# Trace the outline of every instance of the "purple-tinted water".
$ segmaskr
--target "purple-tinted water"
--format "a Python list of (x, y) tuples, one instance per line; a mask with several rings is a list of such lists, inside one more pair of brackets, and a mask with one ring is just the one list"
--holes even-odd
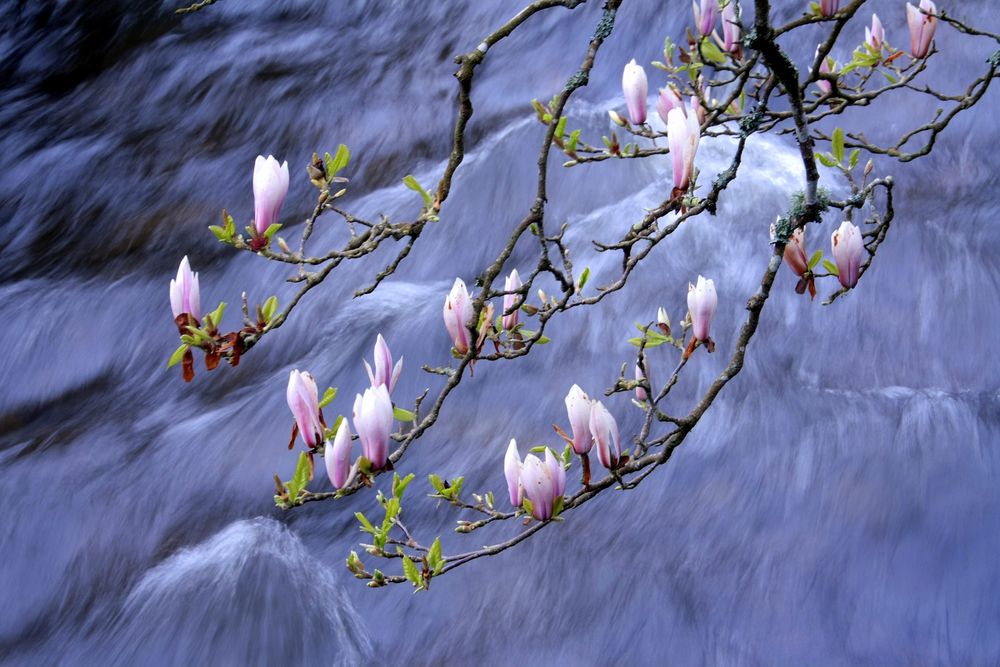
[[(350, 208), (366, 215), (413, 213), (416, 195), (398, 184), (408, 172), (431, 184), (448, 150), (455, 89), (451, 56), (471, 49), (525, 1), (441, 3), (225, 1), (183, 20), (170, 13), (175, 3), (73, 2), (0, 3), (0, 182), (1, 278), (0, 384), (0, 659), (6, 664), (423, 664), (990, 665), (1000, 663), (1000, 404), (997, 335), (1000, 319), (997, 91), (949, 127), (932, 156), (906, 166), (876, 159), (876, 169), (897, 178), (897, 217), (888, 242), (858, 290), (828, 309), (796, 296), (783, 270), (741, 377), (729, 387), (671, 462), (634, 492), (607, 494), (514, 551), (461, 568), (418, 596), (401, 586), (369, 591), (342, 566), (360, 539), (353, 512), (377, 513), (370, 494), (282, 513), (272, 507), (272, 473), (291, 474), (284, 386), (290, 368), (306, 368), (342, 392), (331, 409), (344, 413), (366, 380), (361, 361), (380, 331), (407, 361), (397, 399), (440, 385), (418, 365), (447, 363), (448, 342), (439, 316), (443, 297), (456, 274), (471, 282), (530, 205), (541, 126), (530, 119), (530, 98), (550, 98), (576, 68), (601, 7), (544, 11), (493, 51), (477, 77), (471, 147), (439, 224), (430, 227), (401, 271), (371, 296), (352, 301), (351, 291), (383, 266), (387, 252), (341, 269), (241, 364), (184, 383), (163, 365), (176, 344), (166, 285), (183, 253), (200, 273), (204, 304), (291, 295), (285, 268), (227, 251), (205, 231), (225, 205), (243, 222), (252, 215), (250, 168), (258, 152), (289, 160), (294, 179), (283, 217), (288, 226), (306, 217), (315, 199), (302, 170), (312, 150), (352, 147)], [(572, 382), (599, 395), (635, 352), (624, 340), (662, 304), (679, 320), (688, 282), (699, 273), (715, 278), (721, 300), (714, 332), (721, 354), (698, 356), (670, 402), (681, 413), (724, 366), (748, 297), (767, 261), (767, 227), (802, 180), (789, 138), (751, 141), (741, 179), (723, 195), (718, 216), (689, 223), (654, 253), (628, 290), (593, 310), (579, 309), (551, 325), (552, 344), (517, 362), (478, 366), (400, 467), (417, 474), (405, 512), (424, 535), (444, 534), (445, 551), (463, 551), (508, 533), (453, 536), (455, 513), (424, 498), (426, 474), (466, 475), (466, 488), (502, 492), (501, 460), (507, 441), (552, 442), (551, 422), (565, 422), (562, 399)], [(667, 194), (669, 159), (553, 169), (549, 219), (567, 223), (576, 266), (590, 266), (593, 286), (613, 278), (619, 258), (594, 254), (589, 239), (613, 239)], [(679, 39), (691, 16), (685, 3), (627, 0), (589, 86), (570, 104), (571, 126), (606, 133), (606, 108), (617, 104), (623, 62), (657, 60), (664, 36)], [(953, 91), (980, 72), (993, 48), (941, 26), (931, 78)], [(930, 117), (936, 105), (904, 95), (874, 113), (842, 120), (847, 127), (895, 134)], [(875, 2), (892, 44), (907, 44), (903, 4)], [(992, 2), (938, 3), (996, 32)], [(705, 140), (698, 163), (706, 175), (724, 167), (732, 144)], [(622, 394), (608, 401), (626, 433), (633, 434), (641, 415)], [(331, 220), (318, 226), (315, 248), (335, 243), (344, 232)], [(809, 230), (809, 248), (824, 247), (838, 219)], [(649, 355), (654, 374), (672, 368), (675, 356), (661, 348)], [(801, 64), (811, 57), (814, 43), (787, 44)], [(527, 245), (512, 258), (523, 271), (533, 259)], [(776, 13), (792, 18), (804, 3), (788, 1)], [(824, 185), (842, 194), (845, 185), (824, 171)], [(847, 32), (861, 40), (867, 12)]]

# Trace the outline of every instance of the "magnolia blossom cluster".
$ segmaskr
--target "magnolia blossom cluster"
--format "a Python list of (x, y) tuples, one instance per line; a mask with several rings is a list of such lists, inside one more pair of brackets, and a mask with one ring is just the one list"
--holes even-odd
[(520, 507), (526, 498), (529, 502), (532, 516), (540, 521), (549, 520), (554, 514), (557, 502), (564, 495), (566, 480), (565, 469), (558, 457), (553, 454), (552, 450), (546, 447), (544, 462), (533, 454), (528, 454), (522, 462), (518, 452), (516, 440), (512, 439), (509, 444), (504, 463), (504, 469), (510, 500), (513, 506)]
[[(465, 355), (473, 346), (482, 341), (474, 340), (473, 334), (477, 328), (472, 321), (474, 311), (473, 300), (463, 280), (457, 277), (443, 305), (443, 319), (455, 353)], [(504, 330), (512, 332), (518, 328), (520, 299), (518, 292), (524, 286), (516, 268), (505, 279), (502, 307), (503, 311), (500, 323)], [(487, 316), (484, 321), (488, 324), (493, 310), (492, 305), (488, 304), (484, 310)]]
[[(675, 195), (687, 191), (690, 187), (694, 169), (694, 164), (705, 112), (696, 95), (691, 97), (691, 108), (689, 112), (678, 92), (672, 86), (660, 89), (655, 107), (658, 114), (667, 126), (667, 136), (673, 163), (673, 182)], [(633, 60), (626, 65), (623, 75), (623, 91), (629, 112), (629, 119), (634, 124), (645, 123), (647, 110), (647, 78), (643, 68)], [(613, 119), (617, 116), (612, 112)]]
[(698, 35), (703, 38), (713, 36), (728, 53), (739, 54), (741, 31), (738, 16), (738, 0), (728, 0), (722, 9), (721, 14), (723, 36), (721, 40), (715, 31), (715, 27), (719, 13), (719, 0), (702, 0), (698, 2), (692, 1), (695, 26)]
[[(842, 286), (846, 288), (856, 287), (865, 249), (862, 232), (857, 226), (845, 220), (831, 236), (831, 249), (834, 263), (837, 268), (837, 276)], [(809, 281), (811, 293), (815, 294), (811, 284), (812, 272), (809, 266), (809, 255), (806, 249), (805, 230), (799, 227), (792, 233), (785, 246), (782, 259), (796, 275), (805, 280)], [(800, 282), (803, 289), (797, 289), (801, 294), (804, 289), (805, 283)], [(773, 237), (776, 226), (772, 225), (771, 232)]]
[[(369, 461), (373, 470), (380, 470), (386, 467), (391, 431), (394, 420), (394, 410), (390, 395), (402, 370), (402, 358), (393, 366), (393, 359), (385, 339), (379, 333), (374, 347), (374, 371), (367, 361), (363, 362), (372, 385), (361, 394), (357, 394), (353, 405), (352, 422), (361, 444), (363, 456)], [(297, 429), (305, 444), (312, 450), (324, 442), (325, 426), (319, 402), (317, 386), (311, 374), (295, 369), (290, 374), (287, 391), (287, 401), (294, 418)], [(324, 454), (326, 471), (334, 487), (342, 488), (349, 482), (351, 467), (352, 432), (347, 418), (342, 418), (331, 443), (327, 443)]]
[[(929, 54), (938, 22), (936, 4), (931, 0), (921, 0), (919, 7), (906, 2), (906, 12), (911, 44), (910, 53), (914, 59), (923, 59)], [(878, 15), (873, 13), (870, 27), (865, 26), (865, 43), (873, 52), (881, 52), (886, 43), (884, 26)], [(838, 0), (824, 0), (820, 5), (821, 13), (825, 16), (831, 16), (839, 10)], [(819, 61), (818, 74), (829, 74), (834, 72), (835, 61), (828, 56)], [(825, 94), (831, 93), (832, 84), (829, 80), (819, 79), (816, 86)], [(817, 47), (816, 53), (818, 56), (820, 47)]]
[[(938, 21), (935, 3), (931, 0), (920, 0), (919, 7), (907, 2), (906, 7), (907, 18), (911, 41), (911, 56), (917, 60), (926, 57), (929, 52)], [(873, 14), (871, 27), (866, 29), (865, 43), (876, 51), (881, 51), (885, 38), (883, 25), (877, 15)], [(820, 0), (819, 5), (820, 14), (825, 17), (835, 16), (840, 7), (840, 0)]]
[[(504, 460), (504, 471), (511, 503), (515, 507), (521, 507), (525, 498), (529, 500), (531, 514), (536, 519), (542, 521), (552, 518), (558, 501), (564, 494), (566, 481), (564, 463), (546, 446), (544, 463), (531, 453), (521, 460), (515, 439), (511, 439)], [(567, 438), (573, 451), (582, 458), (588, 457), (591, 450), (596, 447), (600, 463), (610, 470), (617, 469), (622, 459), (622, 455), (618, 425), (613, 416), (600, 401), (590, 399), (580, 387), (574, 384), (565, 399), (572, 436)]]
[[(250, 245), (259, 251), (268, 242), (265, 233), (271, 225), (277, 223), (281, 207), (289, 188), (289, 175), (287, 161), (281, 164), (272, 156), (257, 156), (254, 167), (253, 178), (253, 186), (255, 201), (255, 213), (254, 224), (251, 228), (254, 237)], [(181, 260), (176, 279), (170, 281), (170, 302), (175, 320), (182, 315), (188, 315), (197, 323), (201, 318), (200, 295), (198, 274), (192, 272), (187, 255)]]
[[(688, 191), (692, 183), (694, 171), (694, 164), (701, 131), (701, 124), (705, 122), (705, 110), (698, 95), (691, 95), (689, 112), (678, 90), (671, 85), (659, 89), (655, 105), (656, 112), (667, 127), (668, 143), (673, 160), (673, 184), (675, 196)], [(728, 1), (721, 12), (722, 17), (723, 37), (719, 38), (715, 31), (719, 11), (718, 0), (702, 0), (693, 4), (696, 25), (699, 36), (705, 37), (712, 35), (725, 51), (739, 57), (741, 32), (737, 0)], [(622, 88), (628, 114), (628, 121), (634, 125), (643, 125), (647, 118), (648, 79), (644, 69), (633, 59), (623, 67)], [(610, 115), (613, 121), (621, 125), (626, 124), (616, 112), (610, 111)]]

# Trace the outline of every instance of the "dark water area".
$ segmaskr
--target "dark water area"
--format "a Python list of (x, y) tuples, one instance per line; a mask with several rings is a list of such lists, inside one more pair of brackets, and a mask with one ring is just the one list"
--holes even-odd
[[(601, 6), (544, 11), (491, 51), (476, 80), (469, 150), (439, 224), (429, 227), (400, 271), (369, 297), (350, 298), (390, 258), (389, 249), (340, 269), (235, 369), (226, 367), (187, 384), (163, 366), (176, 344), (166, 287), (184, 253), (201, 276), (203, 305), (293, 295), (286, 268), (218, 245), (206, 230), (225, 206), (243, 223), (252, 216), (251, 164), (259, 153), (289, 160), (293, 183), (281, 217), (288, 227), (307, 217), (316, 199), (303, 170), (312, 150), (353, 149), (347, 207), (360, 215), (413, 215), (416, 195), (399, 184), (405, 174), (435, 183), (450, 147), (455, 92), (453, 55), (471, 50), (524, 1), (442, 3), (227, 0), (180, 20), (172, 2), (16, 2), (0, 1), (0, 309), (0, 370), (0, 663), (12, 665), (373, 664), (988, 665), (1000, 664), (1000, 358), (994, 350), (1000, 328), (998, 91), (949, 126), (932, 156), (904, 165), (876, 157), (876, 172), (895, 176), (897, 213), (889, 239), (857, 290), (828, 309), (794, 295), (790, 272), (782, 271), (743, 370), (668, 464), (633, 492), (606, 494), (516, 549), (457, 570), (417, 596), (406, 586), (370, 591), (346, 572), (343, 559), (361, 540), (353, 512), (377, 513), (370, 493), (281, 513), (272, 506), (272, 473), (291, 476), (285, 384), (291, 368), (310, 369), (321, 385), (341, 388), (331, 411), (344, 414), (367, 381), (361, 362), (380, 331), (407, 364), (393, 396), (405, 403), (441, 381), (418, 368), (449, 361), (440, 304), (456, 275), (471, 283), (531, 205), (542, 127), (531, 119), (529, 100), (550, 98), (578, 66)], [(626, 339), (662, 305), (678, 321), (685, 311), (686, 284), (700, 273), (714, 279), (721, 299), (713, 333), (720, 351), (692, 362), (668, 407), (683, 414), (726, 364), (749, 297), (766, 265), (768, 226), (803, 180), (796, 149), (788, 136), (752, 139), (739, 180), (721, 197), (718, 215), (688, 223), (653, 253), (625, 292), (552, 322), (552, 344), (514, 362), (480, 366), (449, 400), (437, 425), (414, 445), (399, 468), (417, 474), (405, 512), (424, 535), (442, 534), (446, 553), (473, 549), (514, 529), (458, 537), (450, 531), (459, 515), (424, 498), (426, 474), (466, 475), (466, 489), (503, 491), (502, 458), (508, 441), (554, 443), (550, 423), (565, 422), (563, 396), (574, 381), (597, 396), (635, 355)], [(565, 170), (554, 157), (548, 219), (566, 224), (576, 267), (590, 266), (594, 286), (614, 279), (620, 258), (594, 253), (590, 239), (612, 240), (668, 194), (670, 159), (605, 163)], [(608, 132), (606, 109), (620, 107), (621, 65), (659, 59), (664, 35), (679, 39), (692, 20), (686, 3), (626, 0), (589, 84), (569, 105), (570, 124), (593, 137)], [(940, 26), (930, 80), (953, 93), (980, 74), (994, 46)], [(930, 119), (938, 104), (906, 94), (837, 123), (884, 138)], [(993, 2), (952, 0), (938, 6), (991, 31), (1000, 29)], [(907, 45), (903, 2), (874, 2), (892, 44)], [(704, 178), (726, 166), (734, 144), (705, 139), (697, 159)], [(627, 435), (638, 429), (641, 413), (621, 394), (606, 401)], [(323, 217), (312, 240), (317, 250), (343, 241), (345, 231)], [(862, 37), (867, 11), (845, 30), (854, 37), (833, 53), (842, 63)], [(658, 347), (649, 354), (653, 376), (670, 373), (676, 354)], [(825, 248), (839, 218), (809, 229), (808, 248)], [(800, 65), (812, 58), (815, 42), (785, 45)], [(511, 265), (525, 269), (534, 261), (529, 246), (517, 247)], [(822, 184), (841, 196), (847, 185), (824, 169)], [(805, 3), (781, 1), (775, 14), (791, 19)], [(651, 91), (664, 80), (649, 67)]]

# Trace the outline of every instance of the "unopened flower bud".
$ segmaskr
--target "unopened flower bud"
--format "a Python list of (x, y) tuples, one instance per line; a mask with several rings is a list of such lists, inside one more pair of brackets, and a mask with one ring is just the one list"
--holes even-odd
[(287, 161), (279, 165), (278, 161), (272, 156), (264, 157), (259, 155), (256, 159), (253, 177), (253, 185), (255, 200), (255, 216), (254, 220), (257, 233), (262, 235), (272, 223), (278, 223), (281, 206), (287, 194), (289, 185), (289, 175)]
[(324, 461), (328, 476), (334, 488), (338, 489), (343, 488), (347, 481), (351, 466), (351, 457), (352, 437), (347, 418), (341, 420), (334, 439), (333, 443), (328, 443), (324, 456)]
[(907, 17), (911, 40), (911, 55), (916, 59), (924, 58), (929, 53), (938, 22), (935, 3), (931, 0), (921, 0), (918, 8), (907, 2)]
[[(504, 313), (502, 323), (503, 328), (509, 331), (518, 325), (518, 308), (507, 314), (514, 306), (518, 298), (518, 294), (509, 293), (504, 295), (503, 300), (503, 309)], [(522, 282), (516, 268), (506, 277), (504, 290), (507, 292), (512, 292), (522, 287)]]
[(858, 227), (845, 220), (837, 231), (831, 235), (832, 252), (838, 271), (838, 279), (845, 288), (852, 288), (856, 286), (859, 276), (859, 272), (864, 246), (861, 232)]
[(363, 360), (372, 387), (386, 386), (390, 394), (394, 389), (402, 369), (403, 358), (401, 357), (394, 367), (392, 363), (393, 359), (390, 350), (382, 335), (378, 333), (374, 349), (374, 372), (366, 360)]
[(472, 300), (464, 282), (460, 278), (456, 278), (452, 288), (446, 299), (443, 310), (444, 321), (454, 347), (459, 354), (466, 354), (470, 348), (471, 342), (468, 326), (472, 318), (473, 312)]
[(311, 449), (318, 446), (323, 441), (323, 429), (320, 419), (317, 386), (311, 374), (307, 372), (301, 372), (296, 369), (290, 373), (286, 394), (287, 402), (295, 420), (300, 435), (307, 446)]
[(388, 448), (393, 420), (393, 407), (386, 385), (365, 389), (364, 395), (356, 395), (353, 410), (354, 426), (358, 434), (364, 456), (369, 460), (375, 470), (383, 469), (387, 460)]
[(184, 314), (188, 314), (197, 321), (201, 320), (200, 299), (200, 291), (198, 274), (192, 272), (187, 255), (180, 262), (176, 278), (170, 281), (170, 300), (173, 314), (175, 319)]
[(718, 8), (718, 0), (700, 0), (700, 4), (693, 0), (692, 4), (694, 14), (696, 29), (699, 35), (703, 37), (710, 35), (714, 30)]
[(642, 67), (633, 59), (624, 67), (622, 82), (623, 91), (630, 121), (637, 126), (646, 122), (648, 85), (646, 73)]
[(572, 446), (575, 453), (579, 455), (583, 455), (590, 451), (593, 441), (589, 423), (591, 408), (590, 399), (578, 385), (574, 384), (567, 395), (565, 401), (572, 434)]
[(695, 286), (690, 284), (687, 300), (694, 338), (700, 341), (707, 341), (709, 337), (711, 324), (717, 307), (717, 294), (712, 280), (699, 275)]
[(610, 470), (617, 468), (621, 454), (619, 431), (616, 420), (600, 401), (592, 401), (589, 423), (592, 436), (597, 449), (598, 457), (602, 465)]
[(524, 489), (521, 480), (522, 463), (517, 448), (517, 444), (515, 439), (511, 439), (504, 460), (504, 472), (508, 488), (509, 496), (511, 504), (516, 508), (521, 506), (523, 498)]

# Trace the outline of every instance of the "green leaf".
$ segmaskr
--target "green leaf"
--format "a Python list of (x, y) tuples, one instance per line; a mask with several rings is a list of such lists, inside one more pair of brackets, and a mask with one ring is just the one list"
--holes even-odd
[(283, 226), (278, 223), (273, 223), (265, 230), (264, 235), (267, 239), (271, 239), (276, 232)]
[(265, 324), (270, 322), (278, 306), (278, 300), (276, 296), (271, 296), (266, 300), (261, 309)]
[(338, 415), (331, 426), (327, 428), (324, 434), (324, 440), (331, 440), (335, 439), (336, 435), (339, 430), (341, 424), (345, 419), (343, 415)]
[(539, 120), (541, 120), (546, 112), (546, 111), (542, 104), (536, 99), (532, 99), (531, 104), (536, 113)]
[(582, 290), (586, 284), (590, 276), (590, 270), (587, 266), (582, 273), (579, 280), (578, 285), (578, 291)]
[[(520, 332), (525, 339), (532, 338), (536, 336), (537, 332), (522, 328), (521, 327)], [(546, 344), (552, 341), (551, 339), (543, 335), (535, 341), (538, 344)]]
[(339, 144), (335, 157), (331, 157), (330, 153), (325, 153), (324, 160), (327, 178), (331, 178), (348, 165), (350, 160), (350, 150), (343, 144)]
[(440, 538), (436, 537), (429, 550), (427, 558), (428, 564), (435, 575), (440, 574), (447, 560), (442, 556)]
[(716, 63), (726, 63), (726, 56), (713, 41), (706, 37), (702, 42), (700, 46), (701, 52), (709, 61)]
[(327, 406), (333, 401), (337, 394), (337, 388), (328, 387), (324, 393), (322, 398), (319, 404), (319, 408), (321, 409)]
[(403, 556), (403, 569), (406, 579), (410, 581), (418, 590), (423, 588), (423, 581), (421, 576), (412, 560), (407, 556)]
[(219, 306), (211, 313), (208, 316), (215, 327), (218, 327), (221, 322), (227, 304), (224, 302), (220, 302)]
[(556, 125), (555, 132), (555, 137), (562, 139), (565, 133), (565, 129), (567, 121), (567, 117), (562, 115)]
[(831, 142), (832, 152), (838, 164), (843, 163), (844, 157), (844, 131), (840, 128), (836, 128), (833, 133)]
[(382, 526), (382, 531), (383, 535), (387, 534), (393, 523), (394, 518), (399, 514), (400, 508), (400, 503), (399, 498), (393, 497), (388, 500), (385, 507), (386, 513)]
[(522, 500), (522, 505), (526, 513), (530, 515), (532, 512), (532, 504), (530, 500), (525, 496)]
[(836, 265), (828, 259), (824, 259), (822, 263), (823, 267), (831, 274), (839, 276), (839, 271)]
[(223, 227), (215, 225), (210, 225), (208, 228), (217, 238), (220, 241), (225, 243), (230, 241), (231, 237), (226, 231)]
[(552, 517), (554, 518), (560, 515), (564, 506), (565, 500), (563, 496), (558, 496), (555, 500), (553, 507)]
[(183, 344), (176, 349), (169, 359), (167, 368), (170, 368), (179, 363), (182, 359), (184, 355), (189, 349), (189, 345)]
[(574, 152), (578, 144), (579, 138), (581, 133), (581, 129), (576, 129), (571, 132), (568, 139), (565, 143), (565, 147), (566, 151), (571, 153)]
[(533, 453), (544, 453), (547, 448), (547, 447), (543, 445), (541, 445), (530, 448), (530, 452)]
[(853, 170), (857, 165), (860, 155), (860, 149), (856, 147), (851, 153), (849, 157), (849, 169)]
[(433, 199), (431, 195), (416, 181), (415, 177), (411, 175), (407, 175), (403, 180), (403, 183), (410, 189), (419, 193), (423, 199), (426, 206), (430, 208), (433, 204)]
[(393, 407), (393, 415), (394, 419), (400, 422), (406, 423), (407, 422), (411, 422), (415, 419), (415, 415), (413, 412), (397, 407)]
[(834, 167), (838, 164), (836, 160), (832, 155), (825, 153), (816, 153), (815, 156), (823, 165), (830, 168)]
[(428, 475), (428, 479), (434, 489), (439, 493), (443, 493), (445, 490), (444, 482), (438, 475), (434, 474)]
[(374, 535), (376, 531), (374, 527), (364, 514), (359, 511), (355, 513), (355, 516), (359, 522), (362, 526), (363, 531)]
[(811, 270), (818, 264), (821, 259), (823, 255), (823, 250), (816, 250), (810, 258), (808, 262), (808, 268)]
[(407, 487), (416, 476), (412, 473), (408, 474), (405, 478), (400, 479), (397, 473), (394, 473), (393, 486), (393, 495), (397, 498), (401, 499)]
[(308, 456), (305, 452), (301, 452), (298, 461), (292, 480), (285, 483), (288, 494), (290, 504), (294, 505), (301, 492), (305, 490), (309, 480), (309, 476), (310, 468)]

